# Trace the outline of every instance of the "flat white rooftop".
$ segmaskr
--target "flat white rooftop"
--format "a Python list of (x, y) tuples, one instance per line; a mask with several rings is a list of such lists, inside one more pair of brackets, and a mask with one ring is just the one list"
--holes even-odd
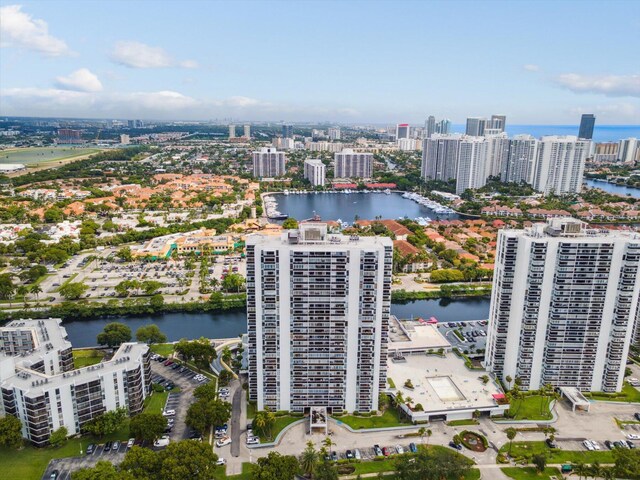
[(451, 344), (440, 332), (435, 325), (429, 324), (424, 324), (417, 321), (400, 321), (393, 317), (390, 320), (390, 331), (388, 347), (389, 356), (392, 356), (398, 353), (426, 352), (430, 350), (436, 351), (440, 349), (447, 350), (451, 350)]
[[(387, 363), (388, 369), (388, 377), (392, 379), (396, 387), (397, 391), (401, 392), (404, 398), (411, 397), (413, 406), (419, 403), (423, 406), (425, 412), (443, 412), (460, 409), (487, 409), (498, 405), (494, 397), (503, 393), (499, 387), (491, 380), (485, 386), (480, 378), (488, 372), (481, 370), (469, 370), (464, 364), (464, 360), (449, 352), (443, 357), (436, 355), (407, 355), (404, 362), (396, 362), (390, 356)], [(407, 388), (403, 385), (409, 379), (413, 385), (413, 389)]]

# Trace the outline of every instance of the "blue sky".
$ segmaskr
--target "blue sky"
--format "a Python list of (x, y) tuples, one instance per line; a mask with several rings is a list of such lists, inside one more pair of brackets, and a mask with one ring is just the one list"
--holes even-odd
[(505, 113), (512, 124), (576, 124), (581, 113), (596, 113), (599, 124), (640, 124), (640, 1), (624, 1), (350, 1), (170, 1), (154, 0), (30, 1), (16, 2), (0, 0), (0, 114), (113, 118), (273, 120), (394, 123), (403, 121), (421, 124), (429, 114), (462, 123), (465, 117)]

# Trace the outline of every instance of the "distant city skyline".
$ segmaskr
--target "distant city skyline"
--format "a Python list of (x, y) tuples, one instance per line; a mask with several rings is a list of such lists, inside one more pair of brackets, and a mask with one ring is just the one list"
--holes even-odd
[[(640, 50), (640, 3), (583, 1), (578, 9), (572, 1), (398, 2), (244, 2), (163, 1), (161, 9), (150, 8), (151, 2), (0, 1), (0, 115), (61, 117), (202, 120), (230, 118), (258, 121), (315, 121), (423, 125), (428, 116), (451, 119), (454, 124), (464, 123), (467, 117), (489, 117), (497, 112), (506, 114), (510, 125), (578, 124), (581, 114), (594, 113), (597, 126), (640, 124), (640, 69), (633, 53)], [(484, 54), (476, 56), (470, 49), (472, 37)], [(399, 40), (408, 48), (397, 49)]]

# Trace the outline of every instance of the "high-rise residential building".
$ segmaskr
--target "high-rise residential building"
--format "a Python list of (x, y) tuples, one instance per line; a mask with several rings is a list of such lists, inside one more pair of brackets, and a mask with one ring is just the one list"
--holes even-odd
[(120, 137), (120, 142), (122, 145), (126, 145), (130, 144), (130, 136), (126, 134), (121, 134)]
[(151, 391), (151, 377), (149, 347), (145, 344), (123, 343), (110, 359), (88, 367), (74, 369), (72, 347), (60, 319), (22, 319), (13, 321), (0, 328), (0, 411), (4, 415), (13, 415), (22, 421), (22, 436), (37, 446), (46, 445), (52, 432), (63, 426), (67, 428), (68, 436), (79, 434), (85, 424), (102, 413), (124, 407), (132, 415), (142, 411), (145, 399)]
[(490, 127), (488, 119), (484, 118), (475, 117), (471, 117), (466, 119), (466, 129), (465, 134), (471, 136), (483, 136), (485, 128)]
[(620, 161), (624, 163), (633, 163), (637, 157), (637, 154), (640, 149), (640, 144), (637, 138), (627, 138), (619, 141), (617, 154)]
[(343, 149), (342, 151), (334, 154), (334, 178), (361, 178), (365, 179), (372, 178), (373, 174), (373, 153), (359, 153), (355, 152), (351, 149)]
[(409, 133), (410, 129), (409, 124), (404, 123), (406, 124), (397, 124), (396, 129), (396, 140), (399, 140), (403, 138), (409, 138)]
[(515, 183), (527, 183), (532, 184), (535, 172), (535, 168), (537, 159), (538, 140), (530, 135), (523, 134), (516, 135), (509, 141), (509, 148), (508, 159), (503, 165), (501, 176), (501, 181)]
[(57, 131), (58, 138), (57, 136), (57, 144), (74, 144), (81, 143), (81, 130), (78, 130), (66, 128), (62, 128)]
[(485, 176), (487, 157), (487, 149), (488, 143), (485, 138), (465, 136), (461, 139), (459, 147), (458, 162), (456, 177), (456, 194), (460, 194), (469, 189), (476, 189), (486, 185), (486, 176)]
[(499, 230), (485, 359), (486, 367), (506, 383), (506, 378), (519, 379), (522, 390), (535, 390), (547, 384), (557, 387), (573, 387), (583, 391), (617, 392), (622, 388), (627, 356), (637, 314), (640, 285), (640, 237), (637, 233), (591, 228), (581, 221), (570, 218), (556, 218), (523, 230), (507, 229)]
[(128, 120), (127, 123), (128, 127), (131, 128), (143, 128), (144, 126), (144, 122), (141, 120)]
[(498, 129), (501, 131), (499, 132), (504, 132), (506, 128), (506, 116), (504, 115), (493, 115), (491, 116), (490, 127), (493, 129)]
[(618, 142), (603, 142), (595, 144), (595, 151), (593, 155), (593, 161), (598, 162), (615, 162), (618, 158), (618, 149), (619, 145)]
[(445, 135), (451, 133), (451, 121), (448, 119), (444, 119), (439, 122), (436, 125), (435, 133), (437, 133)]
[(456, 177), (458, 166), (458, 159), (460, 143), (463, 135), (455, 134), (446, 135), (444, 134), (433, 134), (431, 138), (423, 140), (423, 147), (421, 171), (421, 175), (423, 179), (441, 180), (446, 181)]
[(430, 138), (435, 132), (436, 134), (436, 121), (434, 116), (429, 116), (425, 122), (425, 129), (426, 133), (425, 138)]
[(487, 143), (487, 157), (485, 173), (484, 172), (485, 178), (494, 177), (500, 177), (504, 166), (507, 162), (509, 153), (509, 145), (510, 143), (506, 132), (488, 135), (485, 129), (485, 136)]
[(341, 138), (341, 131), (339, 127), (328, 128), (328, 136), (330, 140), (340, 140)]
[(559, 195), (570, 193), (579, 193), (582, 188), (585, 162), (590, 150), (591, 141), (580, 139), (574, 136), (543, 136), (538, 145), (538, 153), (533, 184), (533, 188), (545, 194), (553, 193)]
[(414, 151), (418, 149), (418, 146), (419, 140), (418, 140), (411, 138), (402, 138), (397, 141), (397, 143), (398, 149), (402, 151)]
[(236, 136), (236, 132), (235, 125), (232, 125), (232, 124), (228, 126), (229, 133), (228, 134), (228, 138), (230, 139), (234, 139)]
[(323, 186), (325, 183), (325, 173), (326, 169), (324, 163), (319, 159), (308, 159), (304, 161), (304, 178), (310, 181), (313, 186)]
[(249, 139), (251, 138), (251, 129), (250, 125), (244, 125), (243, 130), (244, 130), (243, 135), (244, 138)]
[(247, 237), (247, 310), (249, 399), (257, 403), (257, 408), (303, 412), (312, 407), (326, 407), (329, 412), (368, 412), (377, 409), (379, 395), (385, 388), (393, 245), (388, 237), (359, 237), (328, 234), (326, 224), (309, 222), (300, 224), (299, 230), (289, 230), (279, 237), (256, 234)]
[(293, 125), (289, 124), (285, 124), (283, 125), (282, 126), (282, 137), (285, 138), (293, 138)]
[(281, 176), (285, 174), (286, 156), (284, 152), (280, 152), (275, 149), (276, 148), (264, 147), (259, 151), (252, 152), (253, 168), (253, 176), (257, 178), (271, 178)]
[(579, 130), (578, 138), (591, 140), (593, 138), (593, 134), (595, 123), (596, 117), (592, 114), (582, 114), (581, 119)]

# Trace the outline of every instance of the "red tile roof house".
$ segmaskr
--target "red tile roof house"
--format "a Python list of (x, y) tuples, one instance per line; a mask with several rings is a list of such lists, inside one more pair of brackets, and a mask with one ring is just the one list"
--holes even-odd
[(410, 257), (408, 261), (401, 270), (406, 273), (414, 272), (424, 270), (430, 266), (430, 262), (417, 259), (418, 255), (425, 252), (404, 240), (393, 240), (394, 249), (396, 249), (402, 258)]

